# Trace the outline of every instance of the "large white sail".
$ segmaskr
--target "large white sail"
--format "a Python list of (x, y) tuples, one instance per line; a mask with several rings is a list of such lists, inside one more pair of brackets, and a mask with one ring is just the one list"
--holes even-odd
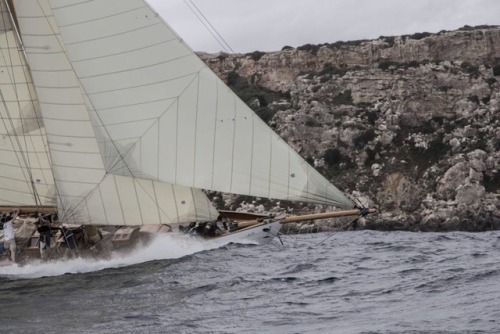
[(55, 206), (55, 191), (43, 122), (42, 123), (38, 102), (29, 71), (16, 34), (10, 22), (10, 15), (4, 2), (0, 1), (0, 128), (0, 206), (13, 206), (17, 207), (30, 206)]
[(143, 0), (98, 1), (76, 0), (50, 0), (52, 10), (74, 70), (88, 98), (87, 104), (100, 124), (100, 136), (109, 144), (104, 164), (114, 173), (126, 176), (132, 174), (149, 180), (169, 182), (190, 187), (263, 197), (320, 203), (350, 208), (354, 204), (309, 165), (276, 134), (223, 83)]
[(22, 38), (39, 101), (47, 135), (52, 167), (56, 185), (59, 216), (61, 220), (70, 223), (108, 225), (130, 225), (176, 223), (215, 219), (217, 212), (202, 191), (143, 178), (128, 167), (126, 175), (118, 175), (110, 170), (108, 151), (100, 153), (109, 136), (94, 128), (79, 82), (73, 70), (74, 65), (67, 58), (64, 45), (54, 22), (51, 9), (47, 0), (20, 0), (14, 2)]

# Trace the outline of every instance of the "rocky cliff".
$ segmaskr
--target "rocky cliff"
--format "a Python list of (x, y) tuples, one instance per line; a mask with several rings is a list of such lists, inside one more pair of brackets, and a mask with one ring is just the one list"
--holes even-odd
[[(378, 39), (318, 45), (306, 45), (296, 48), (284, 47), (282, 51), (266, 53), (201, 55), (209, 66), (295, 149), (321, 172), (347, 193), (352, 193), (380, 210), (379, 214), (358, 224), (359, 228), (404, 229), (418, 231), (457, 230), (477, 231), (500, 228), (500, 66), (500, 27), (483, 26), (471, 28), (467, 26), (456, 31), (393, 37), (382, 37)], [(232, 198), (225, 203), (227, 207), (240, 205), (242, 198)], [(309, 212), (323, 209), (307, 205)]]

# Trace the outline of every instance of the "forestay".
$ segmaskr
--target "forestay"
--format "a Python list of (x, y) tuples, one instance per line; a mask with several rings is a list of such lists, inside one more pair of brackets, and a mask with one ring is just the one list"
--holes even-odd
[[(89, 166), (90, 170), (106, 168), (117, 175), (134, 175), (150, 180), (168, 182), (185, 186), (253, 196), (320, 203), (345, 208), (355, 205), (300, 157), (225, 85), (143, 0), (97, 1), (73, 0), (55, 0), (50, 2), (72, 66), (87, 97), (87, 106), (99, 127), (99, 137), (106, 142), (104, 166)], [(52, 54), (58, 46), (47, 40), (46, 44)], [(57, 64), (68, 62), (61, 52)], [(78, 83), (71, 81), (76, 89)], [(77, 103), (73, 100), (64, 103)], [(90, 135), (81, 133), (84, 138)]]
[[(109, 161), (117, 158), (108, 156), (109, 150), (103, 149), (101, 154), (100, 147), (112, 147), (115, 143), (110, 143), (105, 131), (95, 131), (85, 101), (80, 84), (73, 70), (74, 66), (66, 56), (65, 48), (52, 15), (51, 8), (47, 0), (20, 0), (14, 2), (22, 38), (39, 101), (47, 135), (53, 173), (57, 189), (57, 201), (60, 220), (68, 223), (108, 225), (134, 225), (186, 222), (198, 220), (213, 220), (217, 213), (206, 196), (199, 190), (165, 183), (153, 178), (140, 178), (145, 174), (137, 174), (138, 169), (132, 161), (125, 161), (119, 173), (115, 173)], [(115, 6), (120, 7), (121, 2), (114, 2)], [(98, 0), (96, 4), (107, 4)], [(123, 142), (116, 142), (116, 148)]]

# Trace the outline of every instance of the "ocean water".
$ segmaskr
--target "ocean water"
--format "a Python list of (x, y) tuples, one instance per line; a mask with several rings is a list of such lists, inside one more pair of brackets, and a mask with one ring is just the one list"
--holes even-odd
[(278, 240), (268, 245), (233, 244), (210, 249), (198, 241), (167, 236), (158, 239), (149, 247), (126, 257), (97, 261), (77, 260), (44, 264), (40, 263), (18, 268), (0, 266), (0, 332), (5, 333), (413, 333), (500, 333), (500, 232), (470, 233), (423, 233), (359, 231), (331, 234), (309, 234), (283, 237), (284, 246)]

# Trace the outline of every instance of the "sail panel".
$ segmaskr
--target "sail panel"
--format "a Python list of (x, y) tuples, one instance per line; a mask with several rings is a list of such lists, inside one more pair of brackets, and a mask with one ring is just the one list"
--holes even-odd
[[(159, 118), (158, 138), (157, 142), (162, 144), (161, 152), (155, 157), (147, 157), (155, 161), (157, 158), (158, 164), (156, 165), (163, 167), (158, 169), (158, 174), (157, 176), (159, 180), (164, 180), (170, 177), (173, 170), (175, 175), (176, 171), (176, 164), (178, 151), (177, 146), (178, 138), (177, 140), (178, 122), (178, 101), (176, 100), (174, 104), (169, 104), (164, 114), (169, 116)], [(141, 161), (147, 161), (140, 155), (132, 157)], [(146, 169), (148, 164), (146, 163), (143, 169)], [(130, 160), (127, 161), (130, 165)]]
[[(172, 99), (178, 98), (187, 85), (193, 81), (194, 75), (189, 75), (164, 82), (155, 82), (148, 85), (144, 85), (136, 86), (132, 83), (123, 89), (119, 89), (93, 94), (88, 94), (93, 106), (97, 111), (114, 108), (129, 107), (134, 105), (145, 104), (157, 101), (164, 101), (164, 107), (159, 110), (163, 110), (170, 104)], [(84, 87), (88, 87), (88, 81), (84, 79), (81, 81)], [(130, 75), (129, 80), (135, 77)], [(87, 92), (93, 89), (86, 89)], [(121, 80), (119, 78), (111, 80)]]
[[(214, 143), (214, 157), (213, 164), (214, 170), (212, 176), (212, 189), (217, 188), (224, 192), (239, 193), (238, 191), (232, 188), (232, 178), (235, 150), (234, 146), (235, 126), (235, 108), (236, 97), (229, 93), (230, 89), (224, 85), (220, 84), (217, 90), (218, 91), (216, 108), (212, 108), (216, 112), (211, 116), (215, 118), (216, 123)], [(244, 154), (244, 152), (235, 152), (238, 154)], [(182, 151), (188, 153), (183, 148)]]
[[(2, 51), (2, 57), (4, 57), (5, 53), (13, 49), (17, 50), (18, 46), (18, 41), (15, 34), (12, 29), (12, 26), (10, 22), (10, 18), (8, 13), (5, 8), (5, 5), (2, 3), (0, 8), (1, 12), (1, 16), (2, 24), (0, 27), (0, 31), (2, 34), (2, 38), (0, 38), (0, 48)], [(13, 63), (10, 65), (17, 66), (23, 66), (23, 62), (19, 56), (12, 56)]]
[[(197, 91), (197, 80), (192, 82), (186, 87), (185, 92), (179, 99), (177, 108), (181, 111), (188, 110), (191, 112), (178, 112), (176, 116), (177, 123), (176, 124), (177, 131), (176, 144), (177, 153), (175, 159), (177, 172), (175, 182), (177, 184), (193, 184), (195, 162), (196, 142), (197, 114), (197, 100), (189, 98), (193, 93)], [(179, 150), (179, 147), (184, 147), (189, 148), (185, 151)], [(160, 151), (162, 146), (160, 142)]]
[[(140, 13), (137, 11), (144, 7), (142, 0), (137, 0), (121, 2), (119, 6), (113, 1), (107, 1), (107, 5), (101, 5), (104, 1), (72, 0), (74, 1), (62, 0), (51, 0), (52, 10), (65, 10), (68, 15), (64, 16), (60, 18), (59, 24), (63, 26), (71, 26), (83, 23), (92, 23), (89, 25), (99, 25), (102, 19), (100, 29), (107, 27), (106, 22), (114, 17), (118, 15), (123, 15), (127, 16), (127, 19), (138, 21), (143, 18), (148, 19), (146, 15), (150, 12)], [(131, 23), (124, 27), (134, 27), (133, 23)], [(75, 21), (75, 17), (79, 18)]]
[(105, 205), (103, 206), (105, 214), (105, 221), (107, 222), (111, 221), (118, 225), (123, 225), (125, 222), (125, 218), (123, 213), (123, 209), (121, 205), (120, 197), (114, 176), (108, 175), (99, 185), (98, 191), (100, 196), (102, 200)]
[[(144, 104), (126, 106), (121, 108), (101, 109), (100, 113), (95, 115), (104, 126), (110, 126), (118, 124), (133, 123), (137, 121), (148, 120), (159, 120), (161, 115), (167, 111), (164, 109), (164, 104), (174, 103), (176, 99), (172, 99), (168, 101), (161, 100), (161, 101), (148, 102)], [(94, 110), (90, 102), (86, 108)]]
[(29, 96), (29, 91), (28, 84), (24, 83), (19, 83), (13, 84), (10, 82), (4, 84), (0, 84), (0, 91), (1, 89), (3, 95), (8, 96), (17, 96), (15, 95), (22, 96)]
[[(94, 57), (77, 62), (74, 62), (75, 69), (79, 72), (84, 73), (81, 78), (90, 78), (103, 74), (101, 73), (112, 74), (122, 74), (125, 79), (127, 75), (137, 75), (137, 68), (141, 68), (140, 75), (136, 78), (140, 81), (136, 85), (140, 85), (141, 76), (143, 71), (147, 73), (147, 77), (153, 77), (152, 80), (160, 81), (165, 79), (162, 75), (162, 71), (169, 73), (171, 77), (177, 77), (185, 75), (185, 70), (190, 69), (192, 73), (200, 69), (199, 63), (194, 61), (186, 49), (177, 53), (169, 59), (164, 59), (160, 57), (154, 61), (148, 58), (143, 58), (144, 48), (131, 52), (124, 53), (120, 55)], [(147, 51), (156, 54), (161, 54), (168, 50), (170, 45), (167, 43), (164, 45), (157, 45), (147, 48)], [(120, 84), (123, 85), (130, 81), (113, 82), (114, 85)], [(143, 70), (149, 70), (149, 73)]]
[[(198, 103), (196, 111), (197, 124), (196, 127), (196, 149), (195, 153), (194, 178), (193, 183), (199, 185), (200, 188), (209, 189), (213, 188), (212, 176), (214, 172), (215, 146), (215, 135), (217, 124), (217, 119), (213, 117), (213, 113), (216, 111), (216, 107), (218, 94), (217, 92), (218, 86), (214, 86), (206, 83), (211, 79), (206, 75), (206, 71), (201, 71), (198, 80)], [(160, 142), (165, 142), (161, 136)]]
[[(67, 105), (59, 104), (52, 104), (51, 103), (50, 108), (45, 108), (47, 109), (45, 113), (45, 118), (50, 119), (56, 120), (75, 121), (86, 121), (85, 117), (82, 120), (82, 116), (77, 113), (68, 113), (67, 111), (68, 107)], [(58, 136), (62, 136), (62, 134), (58, 134)]]
[(264, 123), (260, 122), (257, 116), (254, 116), (252, 120), (253, 126), (253, 146), (251, 151), (252, 161), (252, 167), (251, 176), (252, 182), (250, 190), (250, 193), (261, 193), (263, 197), (270, 197), (271, 180), (271, 166), (272, 148), (269, 144), (272, 136), (271, 132), (263, 132)]
[[(271, 171), (270, 176), (271, 179), (270, 196), (276, 198), (290, 198), (289, 192), (293, 194), (293, 190), (289, 186), (291, 176), (289, 172), (290, 150), (282, 150), (280, 139), (275, 136), (270, 136), (271, 155), (270, 168)], [(300, 189), (299, 192), (307, 194), (307, 191)]]
[[(119, 199), (121, 206), (122, 213), (124, 208), (127, 208), (127, 213), (123, 215), (124, 225), (138, 225), (142, 221), (142, 217), (140, 205), (138, 201), (132, 196), (126, 195), (128, 196), (120, 196)], [(121, 182), (116, 182), (116, 189), (118, 194), (134, 194), (136, 191), (136, 186), (133, 178), (122, 178)]]
[[(147, 49), (151, 50), (159, 45), (163, 45), (168, 47), (171, 42), (178, 43), (174, 36), (163, 35), (163, 39), (160, 41), (156, 40), (154, 30), (158, 28), (157, 26), (147, 26), (139, 30), (131, 31), (126, 34), (111, 35), (103, 38), (102, 35), (98, 38), (91, 38), (77, 43), (73, 40), (71, 44), (71, 51), (79, 58), (75, 58), (75, 64), (84, 63), (99, 59), (105, 59), (117, 54), (127, 54), (136, 52), (139, 50)], [(121, 41), (119, 43), (110, 43), (109, 39), (112, 37), (115, 40)], [(130, 39), (139, 41), (137, 43), (127, 43)], [(99, 55), (97, 58), (94, 50), (100, 50)], [(181, 57), (183, 53), (178, 51), (177, 57)], [(70, 33), (70, 37), (74, 34)], [(82, 28), (76, 28), (79, 30)]]
[[(149, 203), (151, 202), (156, 203), (158, 199), (157, 198), (154, 186), (154, 182), (147, 180), (137, 180), (135, 187), (139, 200), (141, 215), (141, 225), (147, 222), (153, 224), (161, 224), (159, 210), (148, 210)], [(168, 215), (165, 217), (168, 223), (174, 223)], [(158, 209), (160, 208), (157, 205), (156, 207)]]
[[(140, 150), (140, 156), (137, 157), (141, 163), (146, 160), (141, 159), (142, 156), (149, 157), (154, 157), (156, 161), (160, 148), (157, 140), (157, 135), (159, 130), (159, 126), (158, 122), (154, 122), (146, 133), (142, 137), (140, 143), (141, 143)], [(144, 178), (156, 178), (159, 172), (159, 168), (158, 164), (146, 164), (146, 166), (141, 164), (138, 173)], [(147, 145), (144, 144), (147, 143)]]
[(253, 132), (253, 121), (254, 113), (244, 105), (235, 102), (235, 113), (232, 125), (234, 129), (233, 140), (234, 145), (232, 155), (234, 157), (232, 165), (231, 178), (231, 188), (235, 190), (235, 186), (239, 187), (237, 192), (242, 193), (250, 193), (250, 186), (252, 182), (252, 154), (238, 154), (245, 150), (250, 153), (253, 148), (254, 143)]
[[(75, 70), (83, 74), (80, 78), (88, 88), (85, 92), (90, 95), (110, 93), (121, 89), (124, 90), (128, 88), (137, 89), (143, 86), (148, 86), (154, 84), (165, 93), (177, 87), (177, 90), (185, 88), (186, 84), (192, 81), (193, 75), (199, 71), (191, 65), (196, 65), (189, 56), (169, 61), (149, 62), (141, 61), (146, 63), (138, 69), (134, 67), (129, 63), (130, 59), (116, 60), (112, 58), (108, 65), (99, 58), (94, 62), (87, 62), (84, 64), (75, 64)], [(179, 92), (172, 94), (169, 95), (178, 96)], [(170, 74), (166, 78), (165, 73)]]
[[(30, 76), (25, 70), (25, 65), (14, 65), (10, 64), (7, 66), (3, 67), (4, 71), (0, 74), (0, 84), (5, 85), (3, 84), (16, 85), (21, 83), (31, 85), (31, 82), (27, 81)], [(5, 57), (2, 53), (1, 57), (3, 58), (2, 60), (3, 64), (10, 63), (10, 56)], [(2, 52), (4, 51), (0, 45), (0, 49)], [(18, 54), (18, 58), (20, 58)]]
[(17, 182), (10, 184), (7, 183), (11, 180), (0, 177), (0, 181), (2, 184), (2, 190), (0, 194), (0, 203), (2, 203), (2, 206), (16, 206), (23, 207), (21, 206), (32, 205), (29, 203), (35, 203), (33, 199), (33, 193), (29, 187), (25, 187), (23, 183)]

